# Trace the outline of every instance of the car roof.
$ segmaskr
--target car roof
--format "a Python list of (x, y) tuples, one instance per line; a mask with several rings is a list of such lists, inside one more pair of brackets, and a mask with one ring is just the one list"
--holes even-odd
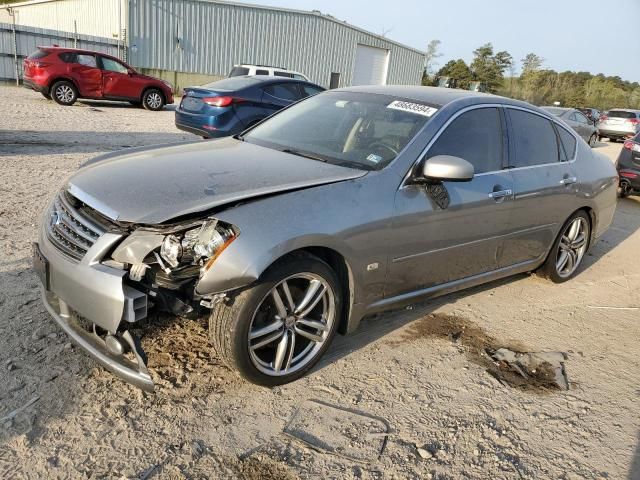
[(569, 107), (562, 107), (551, 105), (547, 105), (543, 106), (540, 106), (540, 108), (545, 109), (552, 109), (560, 111), (571, 111), (576, 110), (576, 109)]
[(233, 66), (236, 67), (247, 67), (252, 68), (250, 67), (261, 68), (268, 68), (286, 72), (291, 73), (303, 75), (302, 73), (287, 68), (270, 65), (256, 64), (242, 63), (244, 64), (238, 64)]
[(71, 52), (83, 54), (96, 55), (96, 54), (112, 59), (117, 60), (124, 63), (123, 61), (109, 54), (102, 52), (83, 49), (72, 48), (55, 46), (38, 46), (37, 48), (42, 50), (60, 52)]
[[(188, 87), (186, 88), (214, 89), (219, 88), (226, 91), (238, 91), (256, 87), (256, 86), (265, 85), (285, 83), (298, 83), (310, 85), (324, 90), (324, 88), (309, 81), (284, 77), (260, 75), (244, 75), (240, 76), (229, 77), (220, 79), (201, 86), (196, 86)], [(224, 84), (220, 87), (215, 86), (220, 82), (239, 83), (241, 84), (233, 88), (225, 87)], [(246, 82), (241, 82), (241, 80), (246, 80)]]
[(394, 85), (381, 85), (379, 86), (363, 86), (349, 87), (332, 90), (333, 91), (368, 93), (384, 95), (412, 100), (425, 103), (439, 108), (458, 100), (465, 99), (472, 100), (472, 103), (490, 103), (516, 106), (533, 110), (548, 116), (549, 113), (529, 103), (496, 95), (459, 89), (454, 89), (438, 87)]
[[(254, 80), (256, 84), (261, 83), (265, 84), (268, 83), (305, 83), (315, 85), (311, 82), (306, 80), (289, 78), (290, 77), (284, 77), (265, 75), (240, 75), (242, 76), (226, 77), (229, 78), (242, 78)], [(226, 80), (226, 78), (218, 80)]]

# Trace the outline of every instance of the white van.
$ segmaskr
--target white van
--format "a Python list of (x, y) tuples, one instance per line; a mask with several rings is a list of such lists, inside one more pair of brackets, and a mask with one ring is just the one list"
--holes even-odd
[(248, 75), (255, 75), (276, 76), (296, 79), (300, 80), (309, 81), (308, 77), (298, 72), (277, 67), (261, 65), (243, 64), (235, 65), (227, 77), (230, 77)]

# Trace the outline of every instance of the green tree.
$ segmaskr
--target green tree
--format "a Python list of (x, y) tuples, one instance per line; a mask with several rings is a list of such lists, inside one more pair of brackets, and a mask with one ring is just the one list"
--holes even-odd
[(458, 88), (468, 89), (470, 82), (474, 79), (472, 71), (462, 58), (457, 60), (452, 60), (448, 62), (437, 72), (436, 77), (448, 76), (454, 78), (458, 81)]
[(522, 71), (521, 76), (525, 77), (530, 74), (532, 74), (540, 70), (545, 60), (534, 53), (528, 53), (525, 58), (521, 60), (522, 64)]
[(501, 51), (494, 54), (494, 50), (491, 42), (483, 45), (474, 51), (474, 58), (470, 66), (474, 79), (484, 83), (488, 92), (496, 92), (502, 85), (504, 77), (504, 73), (513, 63), (513, 58), (507, 51)]

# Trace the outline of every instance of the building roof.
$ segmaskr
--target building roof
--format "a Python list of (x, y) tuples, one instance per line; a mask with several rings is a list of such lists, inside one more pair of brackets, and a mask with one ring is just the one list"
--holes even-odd
[[(189, 0), (196, 2), (218, 4), (234, 6), (245, 8), (293, 13), (303, 15), (318, 17), (361, 32), (365, 34), (373, 36), (402, 48), (407, 49), (424, 56), (425, 52), (390, 39), (384, 36), (374, 33), (340, 20), (328, 14), (324, 14), (318, 10), (310, 11), (286, 8), (258, 5), (222, 0)], [(6, 5), (0, 8), (17, 7), (21, 7), (42, 4), (60, 2), (65, 0), (27, 0), (29, 1), (18, 2)]]

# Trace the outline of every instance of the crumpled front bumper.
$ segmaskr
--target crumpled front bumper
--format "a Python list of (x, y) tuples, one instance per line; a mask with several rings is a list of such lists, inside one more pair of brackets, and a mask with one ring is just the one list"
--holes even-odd
[[(104, 265), (100, 262), (123, 236), (109, 233), (102, 235), (79, 262), (71, 260), (58, 250), (48, 239), (44, 228), (42, 227), (38, 244), (34, 244), (34, 266), (40, 275), (43, 283), (43, 303), (56, 322), (69, 336), (78, 345), (114, 374), (146, 391), (153, 391), (154, 385), (146, 366), (146, 357), (139, 344), (123, 326), (146, 317), (147, 295), (127, 285), (123, 281), (126, 271)], [(105, 340), (110, 337), (121, 344), (123, 352), (131, 352), (136, 361), (132, 361), (125, 353), (118, 353), (109, 348)], [(78, 320), (79, 316), (94, 325), (93, 332), (83, 327)], [(102, 337), (96, 333), (101, 329), (107, 332)]]
[(115, 375), (136, 386), (146, 391), (154, 391), (154, 384), (147, 369), (145, 361), (134, 342), (133, 338), (127, 330), (122, 336), (138, 361), (134, 362), (122, 355), (114, 355), (107, 347), (104, 340), (97, 335), (84, 329), (75, 317), (74, 313), (67, 304), (53, 293), (43, 289), (42, 297), (44, 305), (59, 326), (74, 342)]

